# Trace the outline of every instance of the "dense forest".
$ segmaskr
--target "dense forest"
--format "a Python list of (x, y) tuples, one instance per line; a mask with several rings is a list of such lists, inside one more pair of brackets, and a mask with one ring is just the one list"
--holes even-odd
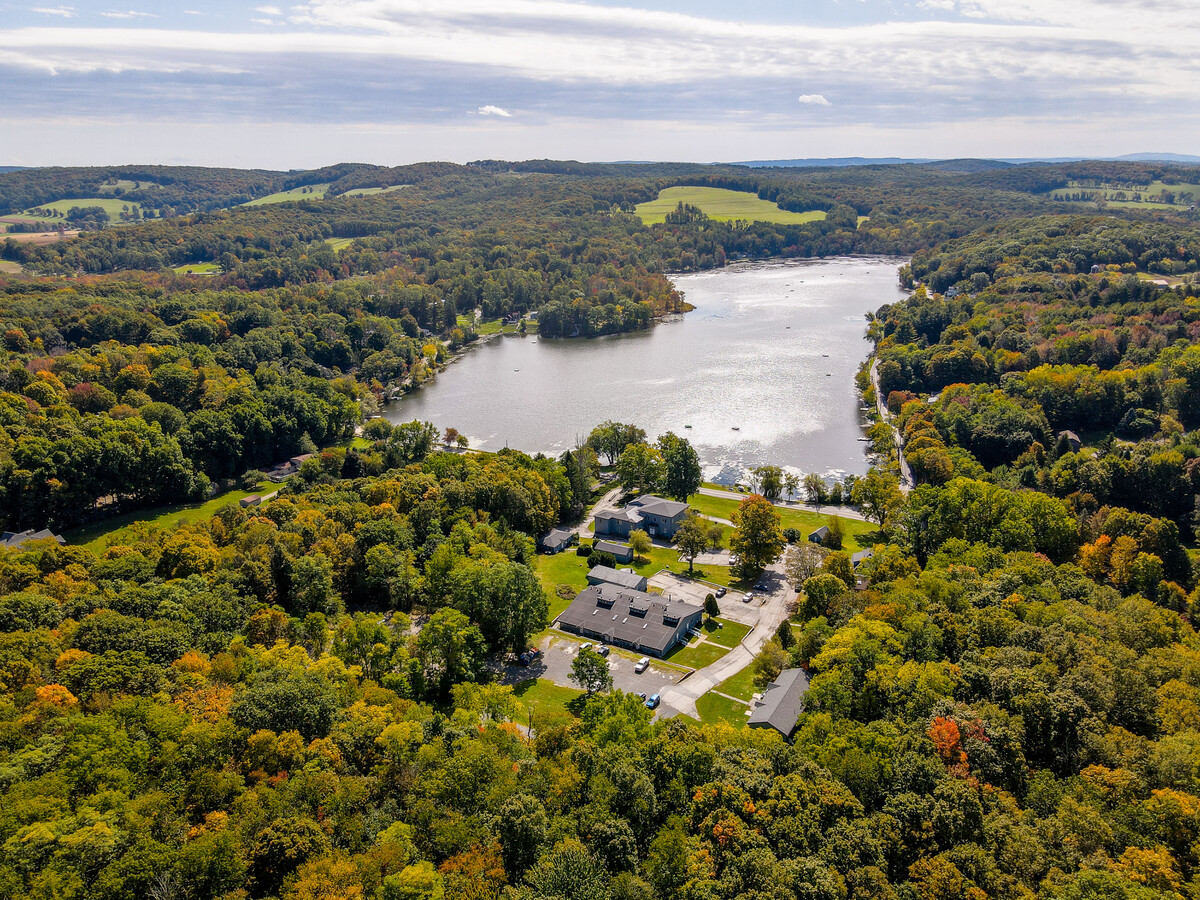
[[(1200, 581), (1194, 561), (1200, 465), (1200, 226), (1189, 210), (1078, 210), (1069, 216), (1044, 194), (1073, 181), (1168, 181), (1192, 171), (1129, 163), (999, 167), (959, 164), (791, 171), (685, 166), (598, 166), (545, 161), (400, 167), (337, 166), (311, 173), (104, 169), (0, 173), (5, 210), (92, 193), (115, 178), (176, 186), (182, 216), (111, 227), (52, 244), (5, 242), (3, 255), (26, 269), (0, 280), (0, 522), (7, 529), (71, 526), (162, 502), (196, 498), (297, 454), (311, 454), (267, 503), (172, 528), (137, 523), (92, 548), (45, 541), (0, 551), (0, 898), (459, 900), (1029, 900), (1172, 900), (1200, 896)], [(391, 390), (423, 383), (488, 320), (515, 315), (548, 336), (635, 330), (685, 306), (665, 275), (750, 258), (853, 252), (903, 253), (911, 295), (871, 317), (880, 386), (916, 485), (902, 493), (888, 422), (872, 429), (879, 465), (851, 494), (875, 523), (873, 555), (856, 573), (844, 554), (789, 555), (796, 610), (753, 665), (763, 681), (790, 664), (806, 667), (812, 683), (794, 736), (654, 715), (637, 697), (612, 690), (579, 697), (566, 713), (536, 712), (493, 674), (504, 654), (525, 649), (551, 618), (534, 540), (590, 504), (597, 461), (582, 451), (553, 458), (455, 452), (431, 425), (370, 419)], [(715, 221), (689, 206), (646, 228), (632, 207), (679, 183), (749, 190), (788, 209), (823, 209), (826, 220), (797, 226)], [(327, 183), (327, 199), (229, 209), (238, 198)], [(200, 261), (222, 270), (203, 279), (170, 271)], [(358, 188), (400, 186), (388, 194), (343, 197)], [(596, 447), (619, 464), (623, 441)]]

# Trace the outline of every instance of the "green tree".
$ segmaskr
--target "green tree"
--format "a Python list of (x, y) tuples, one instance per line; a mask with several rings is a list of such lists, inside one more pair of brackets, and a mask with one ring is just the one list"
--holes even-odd
[(500, 821), (499, 838), (503, 863), (511, 883), (518, 884), (537, 859), (549, 838), (549, 821), (542, 803), (530, 795), (521, 793), (511, 797), (499, 808)]
[(747, 579), (755, 578), (770, 564), (778, 558), (786, 543), (781, 530), (779, 513), (771, 503), (759, 495), (751, 495), (743, 500), (733, 514), (733, 520), (737, 529), (730, 540), (730, 548), (737, 558), (736, 569), (741, 577)]
[(686, 502), (690, 496), (700, 489), (702, 478), (702, 472), (698, 456), (695, 450), (686, 439), (678, 437), (671, 431), (659, 437), (658, 446), (665, 469), (662, 489), (667, 496), (680, 502)]
[(465, 615), (455, 609), (444, 608), (433, 614), (416, 639), (416, 654), (422, 666), (425, 682), (439, 697), (448, 698), (452, 685), (465, 681), (478, 682), (482, 676), (487, 645), (478, 627), (472, 624)]
[(720, 613), (719, 603), (716, 597), (712, 592), (706, 595), (704, 602), (704, 613), (711, 618), (719, 617)]
[(772, 465), (764, 465), (751, 469), (756, 491), (769, 501), (774, 502), (781, 498), (784, 488), (784, 473), (780, 467)]
[(856, 479), (851, 494), (851, 501), (860, 508), (864, 516), (882, 527), (888, 517), (901, 501), (903, 496), (900, 490), (898, 479), (894, 475), (872, 468), (867, 475)]
[(600, 691), (611, 689), (612, 679), (607, 659), (589, 649), (581, 649), (572, 663), (570, 678), (590, 695)]
[(776, 679), (790, 660), (789, 656), (781, 645), (777, 638), (773, 638), (767, 642), (756, 656), (752, 664), (753, 680), (756, 687), (761, 690)]
[(636, 443), (644, 443), (646, 438), (644, 430), (632, 425), (614, 422), (609, 420), (596, 427), (590, 434), (586, 443), (597, 453), (607, 457), (609, 466), (614, 465), (628, 445)]
[(652, 550), (653, 546), (652, 538), (643, 530), (637, 529), (630, 533), (628, 540), (630, 546), (638, 558), (645, 559)]
[(710, 542), (709, 522), (693, 511), (689, 510), (676, 532), (675, 539), (676, 545), (688, 560), (689, 564), (689, 575), (693, 572), (695, 558), (708, 550)]
[(627, 490), (643, 493), (657, 489), (665, 476), (665, 468), (661, 454), (658, 449), (642, 442), (628, 444), (621, 453), (617, 463), (617, 474), (623, 487)]

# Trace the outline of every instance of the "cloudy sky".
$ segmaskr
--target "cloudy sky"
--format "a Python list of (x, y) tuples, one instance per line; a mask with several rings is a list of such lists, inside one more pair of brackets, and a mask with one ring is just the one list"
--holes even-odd
[(0, 165), (154, 162), (296, 168), (349, 160), (394, 164), (431, 159), (529, 158), (719, 160), (844, 156), (1108, 156), (1141, 151), (1200, 152), (1200, 4), (1193, 0), (746, 0), (741, 4), (700, 0), (318, 0), (297, 4), (214, 0), (0, 2)]

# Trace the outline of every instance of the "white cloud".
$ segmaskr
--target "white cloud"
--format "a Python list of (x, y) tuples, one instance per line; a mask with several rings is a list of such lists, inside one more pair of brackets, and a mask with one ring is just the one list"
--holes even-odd
[(256, 11), (268, 16), (279, 17), (283, 15), (283, 11), (279, 7), (271, 5), (261, 6), (256, 7)]
[(73, 18), (75, 14), (74, 7), (59, 6), (54, 8), (42, 7), (36, 7), (31, 10), (33, 12), (45, 15), (56, 16), (66, 18)]
[(128, 11), (110, 11), (102, 12), (101, 15), (108, 18), (119, 19), (153, 18), (154, 14), (143, 12), (130, 10)]
[(832, 105), (827, 98), (820, 94), (803, 94), (798, 97), (798, 102), (802, 104), (825, 106), (830, 106)]
[(492, 105), (486, 105), (478, 107), (477, 114), (484, 116), (494, 116), (506, 118), (513, 117), (511, 112), (498, 106)]

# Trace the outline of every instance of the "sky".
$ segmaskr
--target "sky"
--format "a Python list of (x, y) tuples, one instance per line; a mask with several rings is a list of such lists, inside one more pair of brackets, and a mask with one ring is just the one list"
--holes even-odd
[(0, 0), (0, 165), (163, 163), (293, 169), (353, 160), (393, 165), (425, 160), (529, 159), (726, 161), (850, 156), (957, 157), (1113, 156), (1136, 152), (1200, 153), (1200, 4), (1193, 0), (742, 0), (741, 4), (708, 0), (318, 0), (298, 4), (196, 0), (24, 0)]

